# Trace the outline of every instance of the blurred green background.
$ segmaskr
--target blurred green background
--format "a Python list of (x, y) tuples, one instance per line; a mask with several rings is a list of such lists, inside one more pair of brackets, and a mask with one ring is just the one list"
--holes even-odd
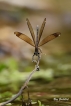
[[(18, 91), (26, 79), (27, 77), (34, 68), (35, 64), (33, 63), (32, 62), (32, 56), (34, 52), (34, 48), (22, 40), (16, 37), (14, 34), (15, 31), (18, 31), (23, 33), (30, 37), (31, 37), (26, 21), (26, 17), (27, 18), (29, 19), (35, 33), (36, 35), (36, 25), (39, 25), (40, 28), (44, 18), (48, 19), (46, 21), (46, 25), (43, 34), (42, 39), (46, 37), (46, 36), (56, 32), (61, 32), (61, 36), (53, 40), (41, 47), (39, 48), (42, 48), (42, 54), (40, 64), (40, 71), (35, 73), (32, 78), (32, 79), (29, 83), (29, 88), (31, 93), (31, 97), (36, 98), (39, 97), (37, 93), (35, 95), (35, 92), (42, 92), (40, 94), (41, 98), (43, 94), (43, 98), (46, 97), (52, 97), (51, 95), (53, 94), (60, 95), (61, 98), (61, 94), (64, 94), (63, 98), (64, 96), (65, 98), (67, 93), (68, 97), (71, 96), (68, 94), (71, 94), (70, 87), (71, 89), (71, 1), (69, 0), (11, 0), (13, 1), (7, 0), (0, 0), (0, 93), (0, 99), (7, 97), (6, 96), (11, 97), (11, 95)], [(43, 90), (44, 93), (42, 93)], [(46, 93), (44, 92), (45, 90), (46, 92)], [(9, 93), (13, 92), (12, 93), (12, 94)], [(32, 88), (33, 85), (33, 90)], [(39, 84), (39, 88), (38, 86)], [(46, 91), (45, 89), (46, 87)]]

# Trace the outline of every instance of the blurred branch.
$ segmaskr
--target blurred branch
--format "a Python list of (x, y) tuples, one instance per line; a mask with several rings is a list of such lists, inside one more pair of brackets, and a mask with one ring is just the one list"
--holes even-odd
[(23, 90), (27, 87), (27, 85), (32, 77), (33, 74), (38, 70), (39, 70), (39, 61), (41, 60), (36, 61), (38, 62), (34, 61), (32, 61), (36, 63), (34, 70), (30, 73), (30, 74), (21, 88), (17, 94), (9, 100), (5, 102), (1, 103), (0, 102), (0, 106), (4, 106), (9, 103), (13, 101), (22, 94)]

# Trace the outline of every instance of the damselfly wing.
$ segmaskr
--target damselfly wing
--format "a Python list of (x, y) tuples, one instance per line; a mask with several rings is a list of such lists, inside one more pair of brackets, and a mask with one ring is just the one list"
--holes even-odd
[(39, 59), (40, 57), (39, 53), (40, 55), (39, 48), (39, 47), (54, 39), (59, 36), (60, 36), (61, 33), (60, 32), (54, 33), (50, 35), (45, 38), (40, 42), (41, 37), (46, 23), (46, 18), (45, 18), (41, 26), (40, 30), (39, 32), (39, 28), (37, 25), (37, 32), (36, 30), (37, 33), (35, 37), (35, 35), (32, 27), (28, 19), (26, 19), (28, 27), (30, 31), (32, 38), (32, 40), (26, 35), (22, 33), (18, 32), (14, 32), (14, 34), (16, 34), (16, 36), (23, 40), (31, 45), (35, 47), (35, 51), (33, 57), (34, 55), (38, 56)]

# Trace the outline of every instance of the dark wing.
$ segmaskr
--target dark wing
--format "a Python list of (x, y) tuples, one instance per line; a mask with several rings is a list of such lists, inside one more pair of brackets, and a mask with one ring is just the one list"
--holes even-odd
[(26, 35), (19, 32), (15, 32), (13, 33), (17, 35), (16, 36), (28, 43), (33, 46), (35, 46), (33, 41), (27, 36)]
[(48, 36), (41, 41), (38, 46), (41, 46), (48, 42), (61, 35), (61, 33), (59, 32), (52, 34)]
[(32, 27), (28, 19), (29, 18), (26, 19), (28, 27), (30, 31), (32, 38), (34, 42), (35, 45), (35, 35)]
[(46, 21), (46, 18), (45, 18), (42, 24), (39, 32), (39, 36), (38, 40), (39, 42), (42, 35), (45, 25)]

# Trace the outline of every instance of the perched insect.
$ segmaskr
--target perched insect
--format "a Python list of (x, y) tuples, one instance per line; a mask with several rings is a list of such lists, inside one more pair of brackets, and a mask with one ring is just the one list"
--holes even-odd
[[(50, 41), (59, 36), (60, 36), (61, 33), (60, 32), (54, 33), (50, 35), (45, 38), (40, 42), (40, 39), (42, 35), (45, 25), (46, 21), (46, 18), (45, 18), (41, 26), (40, 31), (38, 26), (37, 24), (36, 33), (37, 33), (35, 37), (35, 35), (33, 31), (33, 29), (28, 19), (26, 19), (28, 27), (30, 31), (33, 41), (26, 35), (22, 33), (18, 32), (14, 32), (15, 35), (16, 33), (16, 36), (23, 40), (31, 45), (35, 47), (35, 51), (33, 57), (36, 55), (36, 57), (37, 55), (39, 60), (40, 58), (40, 48), (39, 47)], [(33, 59), (32, 58), (32, 60), (33, 60)]]

